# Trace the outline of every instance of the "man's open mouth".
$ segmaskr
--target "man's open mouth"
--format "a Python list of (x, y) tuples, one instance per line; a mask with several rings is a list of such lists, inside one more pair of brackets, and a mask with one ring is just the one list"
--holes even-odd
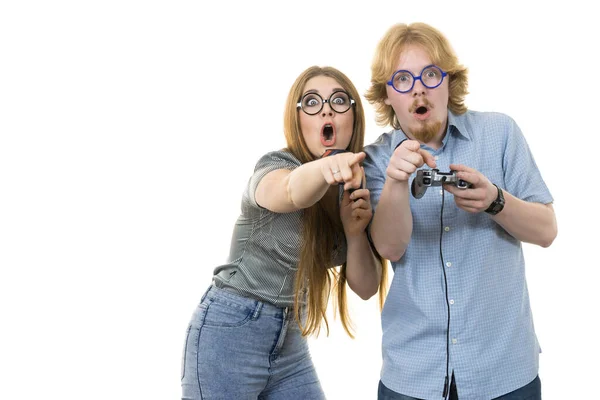
[(420, 106), (415, 110), (415, 114), (416, 113), (420, 115), (424, 115), (428, 110), (428, 108), (424, 106)]

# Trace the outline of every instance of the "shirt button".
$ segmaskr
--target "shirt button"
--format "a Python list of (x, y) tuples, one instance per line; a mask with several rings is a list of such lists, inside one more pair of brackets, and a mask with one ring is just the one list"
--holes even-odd
[(452, 265), (452, 263), (451, 262), (447, 262), (446, 265), (447, 267), (451, 267)]
[(448, 232), (450, 229), (450, 227), (446, 226), (444, 229), (445, 232)]
[(449, 302), (452, 306), (454, 304), (454, 300), (450, 300)]
[(440, 195), (444, 194), (443, 193), (443, 189), (440, 190)]
[(433, 157), (435, 158), (434, 159), (437, 161), (439, 158), (439, 156), (437, 155)]
[(452, 339), (452, 344), (457, 344), (458, 340), (455, 338)]

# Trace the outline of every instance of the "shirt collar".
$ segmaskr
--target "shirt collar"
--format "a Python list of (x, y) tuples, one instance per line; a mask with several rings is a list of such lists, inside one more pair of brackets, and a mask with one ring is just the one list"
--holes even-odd
[(471, 140), (470, 136), (465, 126), (465, 114), (459, 115), (454, 114), (450, 109), (448, 112), (448, 126), (456, 128), (453, 130), (468, 140)]
[[(449, 128), (446, 135), (443, 140), (443, 144), (444, 146), (447, 142), (449, 134), (455, 132), (459, 135), (463, 136), (465, 139), (470, 140), (470, 136), (465, 126), (465, 121), (464, 114), (460, 115), (455, 115), (452, 111), (448, 110), (448, 124)], [(394, 149), (403, 141), (408, 139), (405, 133), (400, 129), (393, 131), (393, 139), (392, 143)]]

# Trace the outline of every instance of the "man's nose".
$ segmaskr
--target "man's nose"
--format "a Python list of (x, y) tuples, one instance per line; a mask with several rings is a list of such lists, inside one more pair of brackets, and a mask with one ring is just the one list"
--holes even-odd
[(412, 91), (412, 97), (416, 97), (420, 95), (424, 95), (426, 93), (426, 89), (427, 89), (423, 84), (422, 80), (419, 78), (420, 79), (415, 79), (414, 85)]

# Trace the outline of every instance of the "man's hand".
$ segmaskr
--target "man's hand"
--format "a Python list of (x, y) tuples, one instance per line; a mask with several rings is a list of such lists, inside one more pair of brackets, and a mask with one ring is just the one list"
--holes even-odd
[(498, 192), (496, 187), (480, 172), (472, 168), (463, 165), (455, 164), (451, 164), (450, 167), (451, 170), (457, 171), (457, 177), (473, 185), (468, 189), (461, 189), (449, 184), (444, 184), (444, 189), (448, 192), (453, 194), (456, 205), (460, 208), (468, 212), (477, 213), (485, 211), (496, 198)]
[(397, 181), (408, 181), (409, 177), (419, 168), (425, 164), (432, 168), (436, 168), (436, 163), (434, 157), (427, 151), (420, 148), (420, 142), (413, 140), (405, 140), (394, 152), (391, 157), (386, 172), (387, 176)]

